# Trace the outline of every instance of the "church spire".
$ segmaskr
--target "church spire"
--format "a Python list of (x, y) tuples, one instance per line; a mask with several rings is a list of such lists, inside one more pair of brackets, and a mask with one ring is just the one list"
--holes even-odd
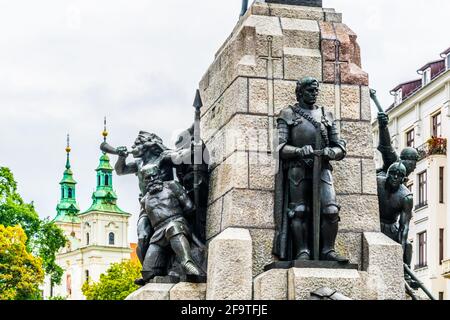
[[(117, 206), (117, 200), (118, 198), (113, 188), (113, 168), (110, 163), (110, 160), (107, 154), (103, 152), (100, 158), (99, 164), (96, 170), (97, 174), (97, 185), (92, 197), (93, 202), (91, 206), (85, 213), (95, 211), (114, 213), (123, 214), (127, 214)], [(108, 133), (106, 126), (106, 116), (104, 119), (104, 129), (102, 133), (103, 138), (105, 143)]]
[(76, 200), (76, 186), (77, 182), (73, 179), (73, 173), (71, 169), (70, 158), (71, 147), (70, 146), (70, 137), (71, 136), (67, 135), (66, 156), (66, 161), (65, 170), (63, 174), (63, 178), (60, 183), (61, 189), (61, 195), (60, 200), (57, 206), (57, 215), (54, 221), (63, 222), (72, 222), (74, 223), (79, 222), (78, 214), (80, 210)]

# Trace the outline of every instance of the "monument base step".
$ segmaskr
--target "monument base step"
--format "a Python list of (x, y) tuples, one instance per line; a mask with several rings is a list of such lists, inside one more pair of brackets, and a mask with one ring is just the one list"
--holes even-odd
[(274, 269), (284, 269), (299, 268), (322, 269), (353, 269), (358, 270), (359, 268), (358, 264), (343, 263), (332, 261), (300, 260), (294, 261), (282, 261), (274, 262), (264, 267), (264, 271), (268, 271)]

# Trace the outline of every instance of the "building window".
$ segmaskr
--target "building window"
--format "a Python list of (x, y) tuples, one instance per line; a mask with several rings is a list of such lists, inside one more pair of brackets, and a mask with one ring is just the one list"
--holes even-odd
[(398, 105), (402, 103), (403, 99), (402, 89), (399, 89), (395, 94), (395, 104)]
[(432, 116), (432, 136), (435, 137), (442, 137), (442, 132), (441, 119), (442, 121), (441, 113), (435, 114), (437, 115)]
[(419, 200), (417, 208), (418, 207), (419, 208), (423, 207), (427, 205), (427, 172), (425, 171), (418, 175), (418, 183), (419, 181), (418, 192), (419, 195), (418, 202)]
[(444, 259), (444, 229), (439, 229), (439, 265), (442, 265), (442, 263)]
[(423, 84), (424, 86), (430, 83), (431, 81), (431, 68), (428, 68), (428, 69), (424, 71), (423, 76)]
[(444, 167), (440, 167), (439, 170), (439, 203), (443, 204), (444, 202)]
[(68, 274), (66, 277), (66, 291), (68, 296), (71, 296), (72, 291), (71, 288), (71, 275)]
[(105, 177), (105, 186), (109, 186), (109, 177), (107, 174)]
[(447, 70), (450, 70), (450, 54), (448, 54), (446, 58)]
[(73, 192), (72, 188), (69, 188), (68, 191), (68, 198), (71, 199), (73, 198)]
[(65, 197), (64, 190), (65, 189), (61, 189), (61, 195), (63, 199)]
[(86, 245), (89, 245), (90, 241), (90, 238), (89, 235), (90, 237), (89, 233), (86, 233)]
[(418, 258), (418, 265), (415, 267), (420, 268), (422, 268), (427, 266), (427, 233), (425, 232), (418, 234), (418, 241), (419, 245), (418, 252), (419, 257)]
[(97, 181), (98, 179), (97, 183), (99, 187), (101, 184), (101, 178), (99, 174)]
[(85, 277), (87, 283), (89, 280), (89, 270), (85, 270)]
[(444, 292), (439, 292), (439, 300), (444, 300)]
[(411, 130), (409, 130), (406, 134), (406, 146), (414, 148), (415, 146), (414, 140), (415, 138), (415, 130), (413, 129)]
[(110, 232), (109, 235), (109, 245), (114, 245), (115, 243), (115, 236), (113, 232)]

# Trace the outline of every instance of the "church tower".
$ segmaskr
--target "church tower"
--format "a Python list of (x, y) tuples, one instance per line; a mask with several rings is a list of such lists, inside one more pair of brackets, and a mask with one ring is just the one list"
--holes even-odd
[[(101, 274), (105, 273), (112, 263), (118, 263), (131, 258), (131, 251), (128, 239), (128, 220), (130, 215), (117, 206), (117, 195), (113, 188), (113, 170), (109, 158), (105, 153), (101, 154), (99, 164), (96, 170), (96, 188), (92, 196), (92, 204), (87, 211), (80, 213), (75, 196), (75, 181), (70, 167), (69, 154), (71, 150), (68, 143), (66, 169), (61, 185), (61, 199), (58, 205), (55, 221), (64, 231), (69, 240), (68, 245), (56, 255), (56, 263), (63, 268), (64, 272), (61, 284), (55, 286), (54, 290), (44, 288), (44, 297), (53, 295), (65, 297), (69, 300), (77, 300), (85, 298), (82, 292), (82, 286), (87, 281), (98, 281)], [(105, 141), (108, 134), (105, 127), (103, 134)]]
[[(113, 169), (110, 163), (110, 159), (106, 153), (102, 153), (100, 157), (99, 164), (96, 170), (96, 189), (92, 195), (92, 204), (88, 210), (80, 214), (82, 226), (82, 246), (88, 246), (92, 245), (118, 248), (122, 248), (129, 251), (128, 232), (128, 219), (130, 215), (118, 207), (117, 202), (118, 198), (113, 188)], [(103, 135), (105, 141), (108, 134), (105, 122), (105, 128)]]
[(57, 205), (57, 214), (54, 221), (64, 232), (67, 237), (71, 240), (80, 238), (80, 221), (79, 214), (80, 210), (76, 200), (76, 186), (77, 182), (74, 180), (70, 162), (70, 154), (71, 150), (70, 143), (70, 138), (67, 134), (67, 145), (65, 150), (67, 155), (66, 163), (63, 178), (60, 183), (61, 194), (60, 195), (60, 200)]

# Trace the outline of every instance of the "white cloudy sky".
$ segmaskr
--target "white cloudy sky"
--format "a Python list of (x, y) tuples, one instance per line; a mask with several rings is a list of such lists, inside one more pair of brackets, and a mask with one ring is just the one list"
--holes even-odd
[[(175, 131), (185, 128), (191, 123), (193, 114), (191, 105), (198, 82), (212, 60), (215, 52), (230, 33), (238, 18), (241, 0), (39, 0), (0, 0), (0, 166), (7, 166), (12, 169), (19, 183), (19, 190), (27, 202), (33, 200), (41, 217), (54, 216), (59, 194), (59, 184), (65, 162), (65, 135), (69, 132), (72, 138), (72, 165), (78, 185), (78, 200), (83, 211), (89, 207), (95, 183), (95, 169), (98, 163), (100, 136), (104, 114), (109, 118), (110, 142), (114, 145), (130, 145), (140, 128), (158, 133), (170, 144)], [(324, 6), (333, 7), (344, 14), (344, 21), (359, 35), (364, 69), (370, 73), (372, 87), (377, 89), (382, 103), (387, 106), (392, 102), (388, 91), (400, 82), (418, 77), (415, 71), (428, 61), (439, 58), (439, 53), (450, 46), (448, 23), (450, 16), (450, 0), (324, 0)], [(138, 209), (137, 197), (138, 191), (136, 177), (131, 176), (114, 179), (121, 208), (134, 214), (130, 225), (135, 226)], [(135, 240), (135, 227), (130, 232), (131, 239)]]

